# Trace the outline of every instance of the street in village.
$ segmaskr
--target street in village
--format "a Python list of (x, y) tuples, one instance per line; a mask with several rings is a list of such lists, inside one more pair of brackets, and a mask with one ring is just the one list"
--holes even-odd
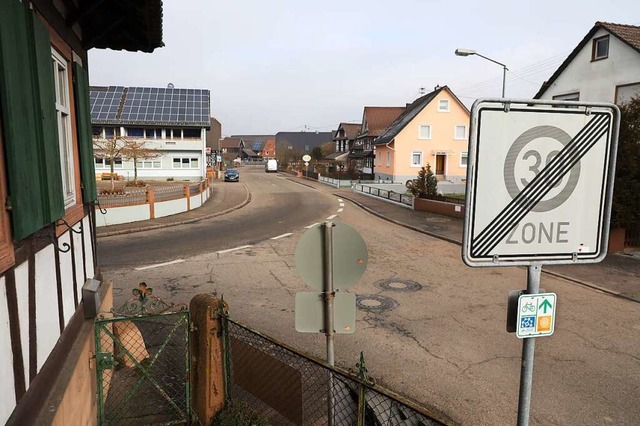
[[(216, 183), (215, 189), (226, 198), (210, 201), (242, 204), (244, 184), (252, 196), (242, 208), (195, 223), (142, 232), (102, 237), (98, 240), (99, 261), (105, 280), (113, 281), (117, 304), (130, 296), (130, 290), (143, 280), (153, 287), (156, 295), (177, 303), (187, 303), (195, 294), (214, 293), (228, 301), (232, 318), (303, 351), (323, 359), (325, 352), (323, 334), (300, 334), (294, 330), (294, 298), (296, 293), (310, 290), (297, 272), (294, 257), (297, 242), (310, 225), (329, 219), (351, 225), (362, 235), (369, 251), (369, 265), (362, 279), (348, 291), (358, 296), (356, 333), (336, 336), (336, 365), (353, 368), (363, 350), (370, 375), (386, 387), (427, 406), (434, 407), (462, 424), (514, 424), (517, 413), (522, 341), (505, 330), (507, 292), (527, 287), (525, 268), (469, 268), (461, 261), (460, 246), (398, 225), (371, 214), (345, 198), (337, 197), (335, 188), (281, 174), (268, 176), (261, 167), (242, 167), (240, 183)], [(554, 276), (543, 274), (541, 287), (558, 295), (556, 330), (552, 337), (537, 338), (530, 424), (594, 425), (599, 424), (634, 425), (640, 415), (637, 397), (640, 391), (640, 303)], [(634, 295), (629, 288), (637, 279), (637, 274), (620, 272), (621, 282), (629, 284), (620, 292)], [(447, 218), (428, 217), (430, 229), (447, 231)]]

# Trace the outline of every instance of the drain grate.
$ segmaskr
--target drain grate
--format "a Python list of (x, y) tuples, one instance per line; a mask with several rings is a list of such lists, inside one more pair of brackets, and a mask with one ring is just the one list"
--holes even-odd
[(379, 295), (356, 295), (356, 307), (363, 311), (374, 313), (378, 313), (389, 310), (393, 310), (399, 305), (397, 301), (391, 298), (385, 296)]
[(383, 290), (399, 291), (406, 292), (413, 292), (421, 290), (423, 287), (422, 285), (412, 280), (409, 280), (394, 278), (390, 279), (385, 279), (377, 281), (374, 285), (379, 288)]

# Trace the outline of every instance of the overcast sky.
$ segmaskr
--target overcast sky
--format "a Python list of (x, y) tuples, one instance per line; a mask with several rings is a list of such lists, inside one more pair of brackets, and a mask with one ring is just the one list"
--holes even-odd
[(94, 49), (90, 51), (90, 85), (165, 87), (170, 82), (178, 88), (205, 88), (211, 90), (211, 112), (223, 125), (223, 134), (274, 134), (279, 131), (316, 130), (335, 130), (340, 122), (361, 121), (363, 106), (402, 106), (418, 97), (422, 86), (429, 92), (437, 85), (448, 85), (468, 107), (478, 97), (501, 95), (502, 68), (477, 56), (459, 57), (454, 55), (455, 48), (469, 48), (508, 66), (506, 97), (531, 97), (598, 20), (619, 23), (640, 25), (640, 4), (638, 0), (518, 1), (344, 0), (307, 1), (303, 0), (215, 0), (164, 0), (163, 40), (166, 46), (150, 54)]

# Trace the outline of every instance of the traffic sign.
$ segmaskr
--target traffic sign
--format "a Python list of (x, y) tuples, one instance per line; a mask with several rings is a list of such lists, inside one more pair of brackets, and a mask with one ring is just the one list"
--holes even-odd
[[(367, 247), (361, 236), (354, 228), (341, 222), (336, 222), (333, 231), (333, 286), (335, 290), (344, 290), (354, 285), (361, 277), (366, 269), (368, 258)], [(321, 225), (315, 225), (306, 231), (300, 239), (296, 247), (295, 254), (296, 269), (307, 284), (318, 291), (323, 291), (323, 275), (324, 271), (323, 262), (323, 231)]]
[[(310, 332), (319, 333), (324, 332), (324, 308), (323, 293), (315, 292), (301, 292), (295, 294), (295, 329), (299, 332)], [(356, 319), (356, 298), (355, 294), (345, 293), (336, 293), (334, 300), (334, 331), (338, 334), (353, 334), (355, 331)]]
[(302, 158), (304, 162), (308, 162), (311, 161), (311, 156), (307, 154), (305, 154)]
[(471, 110), (471, 127), (468, 158), (466, 213), (463, 242), (463, 260), (470, 266), (504, 266), (540, 264), (591, 263), (601, 261), (606, 254), (620, 111), (614, 104), (527, 100), (508, 100), (488, 99), (476, 101)]
[(517, 338), (523, 338), (549, 336), (553, 334), (555, 322), (556, 302), (557, 297), (555, 293), (543, 293), (539, 294), (524, 294), (519, 297), (518, 302), (518, 312), (516, 334)]

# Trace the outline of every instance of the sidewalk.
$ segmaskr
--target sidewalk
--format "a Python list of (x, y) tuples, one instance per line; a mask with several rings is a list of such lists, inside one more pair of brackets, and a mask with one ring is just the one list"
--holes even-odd
[[(386, 220), (413, 230), (460, 245), (462, 240), (463, 220), (425, 212), (417, 211), (346, 189), (336, 189), (313, 180), (291, 176), (286, 176), (290, 181), (329, 192), (353, 203), (365, 210)], [(598, 264), (589, 264), (554, 266), (544, 266), (543, 272), (612, 294), (636, 302), (640, 302), (640, 256), (613, 254), (606, 257), (604, 261)], [(251, 195), (243, 182), (236, 184), (213, 180), (213, 196), (201, 207), (191, 211), (166, 217), (127, 224), (115, 225), (97, 228), (97, 236), (102, 237), (137, 232), (189, 223), (225, 214), (242, 207), (250, 202)]]

